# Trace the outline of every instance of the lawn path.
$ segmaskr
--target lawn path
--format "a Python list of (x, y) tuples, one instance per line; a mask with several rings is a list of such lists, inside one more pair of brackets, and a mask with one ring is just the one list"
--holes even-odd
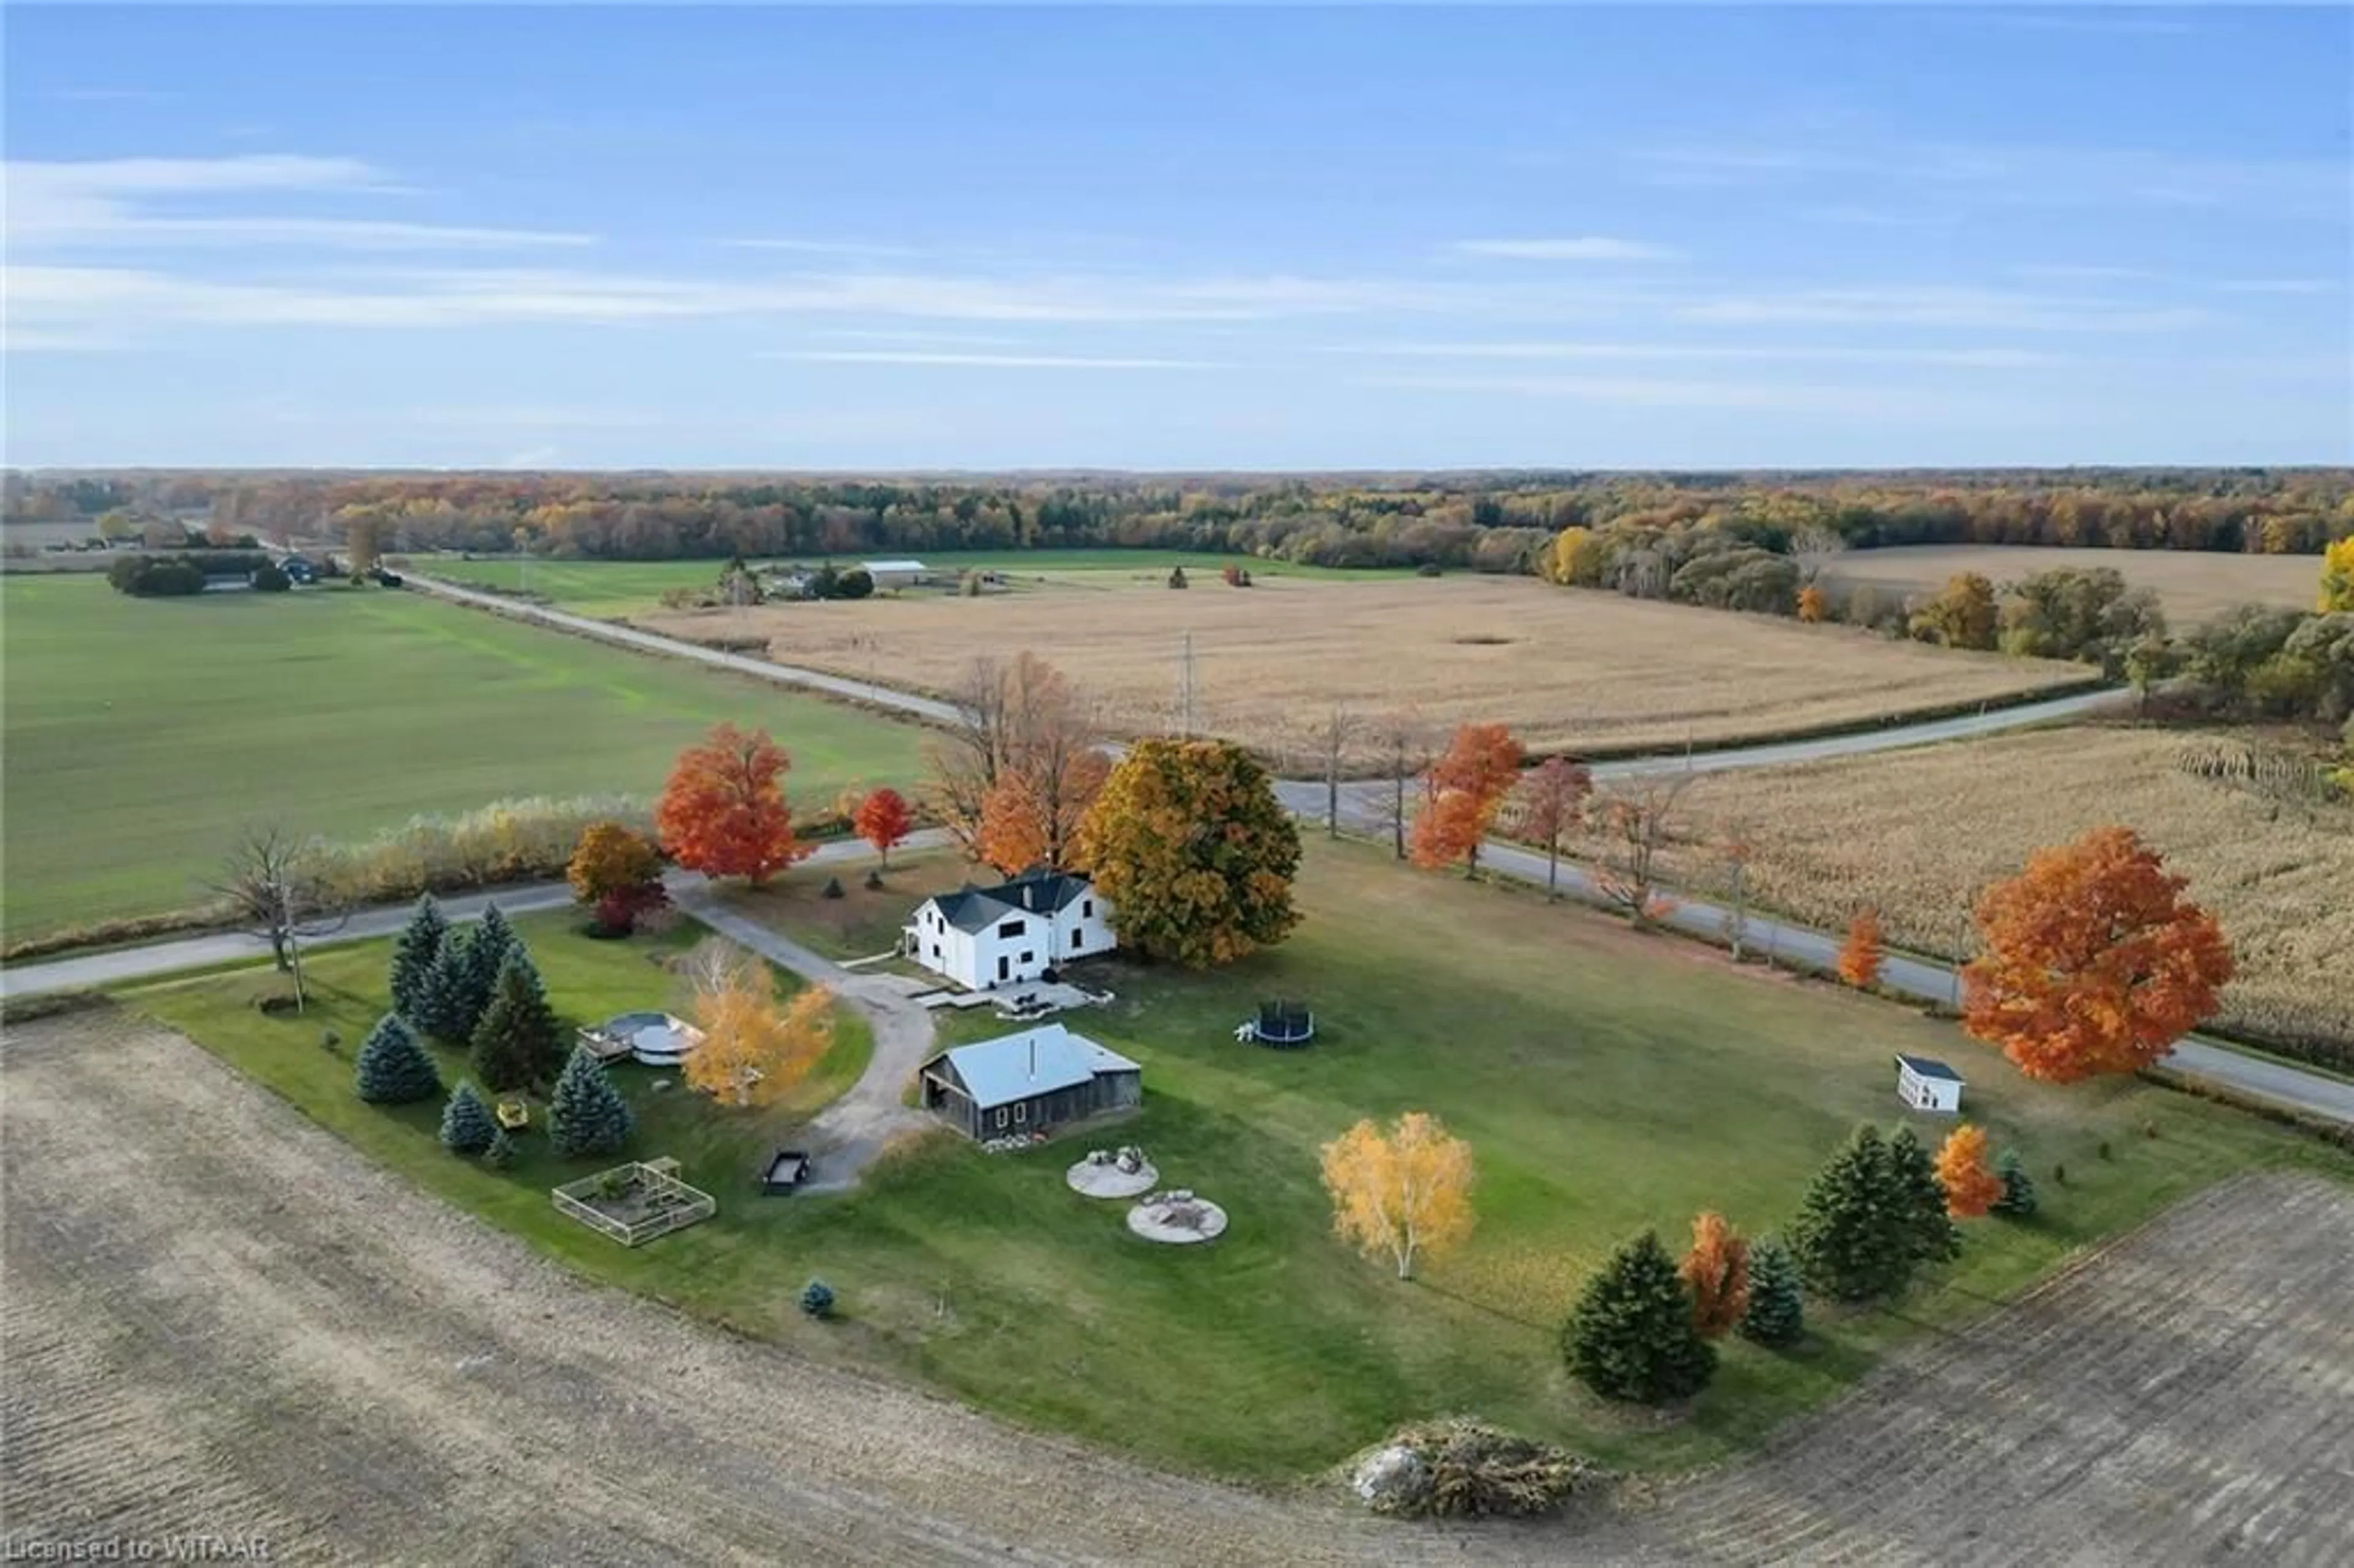
[(719, 904), (704, 878), (674, 878), (670, 884), (674, 903), (703, 925), (812, 983), (825, 985), (868, 1020), (875, 1043), (868, 1066), (858, 1081), (811, 1123), (817, 1176), (808, 1192), (848, 1190), (895, 1138), (935, 1124), (900, 1100), (904, 1086), (934, 1051), (935, 1032), (932, 1015), (911, 999), (904, 983), (892, 976), (854, 972)]

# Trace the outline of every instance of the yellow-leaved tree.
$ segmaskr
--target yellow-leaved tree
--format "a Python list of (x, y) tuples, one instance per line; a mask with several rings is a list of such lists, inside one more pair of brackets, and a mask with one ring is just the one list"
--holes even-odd
[(2325, 614), (2340, 611), (2354, 611), (2354, 535), (2325, 546), (2318, 609)]
[(833, 1040), (832, 993), (822, 985), (805, 988), (780, 1012), (776, 1005), (773, 981), (765, 963), (743, 949), (715, 937), (690, 952), (684, 969), (692, 996), (688, 1010), (703, 1038), (685, 1057), (683, 1071), (689, 1085), (740, 1109), (773, 1103), (803, 1080), (830, 1049)]
[(1321, 1150), (1322, 1175), (1334, 1204), (1335, 1231), (1369, 1256), (1389, 1255), (1401, 1280), (1409, 1278), (1417, 1255), (1441, 1253), (1461, 1241), (1472, 1228), (1474, 1216), (1469, 1199), (1474, 1175), (1471, 1146), (1447, 1133), (1438, 1118), (1415, 1111), (1400, 1117), (1386, 1135), (1370, 1119), (1362, 1120)]

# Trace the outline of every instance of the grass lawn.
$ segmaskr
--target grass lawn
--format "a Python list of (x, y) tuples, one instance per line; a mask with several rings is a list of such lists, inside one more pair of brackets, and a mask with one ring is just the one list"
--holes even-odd
[(266, 818), (331, 838), (364, 838), (419, 813), (471, 810), (500, 798), (657, 791), (677, 750), (721, 719), (768, 727), (795, 758), (788, 790), (798, 802), (827, 802), (849, 782), (907, 782), (916, 776), (918, 730), (740, 677), (635, 654), (398, 592), (342, 590), (143, 600), (120, 596), (96, 578), (10, 577), (0, 588), (5, 620), (6, 938), (15, 940), (70, 925), (188, 906), (242, 825)]
[[(476, 1212), (596, 1275), (660, 1296), (693, 1299), (695, 1290), (680, 1288), (681, 1255), (621, 1247), (555, 1212), (547, 1189), (616, 1162), (607, 1157), (568, 1160), (556, 1154), (545, 1138), (544, 1102), (534, 1102), (535, 1127), (519, 1139), (520, 1160), (504, 1174), (447, 1153), (438, 1143), (440, 1101), (388, 1108), (364, 1104), (353, 1091), (354, 1061), (362, 1040), (385, 1010), (389, 938), (323, 950), (305, 960), (313, 1002), (303, 1015), (263, 1015), (250, 1005), (257, 995), (287, 992), (287, 980), (264, 968), (127, 991), (125, 1002), (202, 1041), (229, 1063), (364, 1151), (450, 1202)], [(754, 1202), (750, 1184), (774, 1148), (791, 1144), (802, 1122), (856, 1082), (872, 1054), (872, 1035), (861, 1015), (839, 1008), (834, 1047), (811, 1074), (774, 1107), (720, 1112), (669, 1073), (625, 1063), (609, 1069), (640, 1118), (637, 1156), (674, 1155), (684, 1177), (719, 1198), (723, 1218)], [(581, 934), (574, 913), (552, 912), (519, 916), (514, 922), (541, 971), (550, 999), (567, 1028), (675, 1001), (672, 978), (654, 964), (703, 935), (691, 921), (667, 935), (601, 942)], [(463, 1052), (432, 1045), (446, 1087), (468, 1074)], [(735, 1236), (718, 1235), (696, 1261), (722, 1274)], [(327, 1029), (342, 1037), (334, 1053), (320, 1044)], [(781, 990), (798, 982), (780, 974)]]
[[(972, 883), (999, 881), (992, 872), (967, 862), (952, 851), (930, 851), (903, 859), (895, 856), (882, 889), (869, 890), (863, 881), (869, 867), (801, 866), (757, 889), (733, 885), (722, 887), (719, 896), (727, 906), (800, 942), (817, 952), (838, 960), (862, 959), (893, 951), (913, 909), (927, 897)], [(832, 900), (822, 896), (826, 882), (839, 875), (843, 895)]]
[[(461, 559), (420, 555), (409, 558), (416, 569), (452, 580), (507, 590), (524, 587), (565, 609), (592, 616), (620, 617), (652, 609), (665, 589), (714, 586), (723, 562), (714, 559), (647, 562)], [(1325, 578), (1392, 577), (1411, 575), (1404, 568), (1350, 569), (1308, 566), (1214, 553), (1160, 550), (1084, 549), (915, 553), (931, 570), (947, 576), (967, 569), (999, 570), (1018, 581), (1039, 577), (1107, 577), (1120, 573), (1150, 575), (1159, 583), (1173, 566), (1182, 565), (1190, 576), (1213, 578), (1230, 561), (1246, 565), (1255, 576), (1285, 576)], [(831, 558), (844, 566), (863, 557), (843, 556)], [(905, 552), (868, 552), (871, 559)], [(813, 556), (774, 559), (822, 559)]]
[[(724, 1188), (743, 1154), (717, 1160), (721, 1216), (635, 1254), (561, 1230), (546, 1205), (545, 1167), (503, 1179), (450, 1161), (414, 1121), (357, 1107), (335, 1063), (303, 1038), (272, 1050), (253, 1042), (279, 1026), (239, 1008), (237, 981), (205, 981), (145, 1002), (383, 1158), (589, 1269), (807, 1352), (897, 1370), (999, 1414), (1129, 1449), (1158, 1463), (1272, 1482), (1319, 1471), (1402, 1419), (1469, 1411), (1623, 1465), (1668, 1470), (1720, 1458), (1853, 1381), (1882, 1346), (1981, 1313), (2084, 1246), (2239, 1169), (2299, 1160), (2342, 1171), (2344, 1160), (2243, 1115), (2134, 1083), (2034, 1087), (1946, 1024), (1832, 988), (1733, 971), (1720, 956), (1519, 894), (1399, 870), (1376, 850), (1315, 842), (1299, 886), (1307, 920), (1284, 948), (1208, 976), (1099, 963), (1083, 974), (1120, 999), (1072, 1022), (1144, 1064), (1145, 1108), (1131, 1119), (1021, 1155), (986, 1155), (942, 1132), (896, 1151), (854, 1195), (758, 1202)], [(1714, 1206), (1753, 1234), (1787, 1219), (1811, 1173), (1857, 1121), (1898, 1122), (1890, 1054), (1903, 1049), (1946, 1055), (1969, 1075), (1968, 1114), (2030, 1157), (2046, 1207), (2033, 1224), (1974, 1223), (1966, 1256), (1888, 1313), (1820, 1313), (1816, 1338), (1788, 1355), (1729, 1341), (1719, 1380), (1682, 1420), (1663, 1423), (1600, 1405), (1560, 1372), (1556, 1329), (1585, 1277), (1617, 1241), (1654, 1225), (1680, 1250), (1693, 1211)], [(1479, 1231), (1411, 1285), (1337, 1245), (1317, 1173), (1317, 1150), (1355, 1118), (1436, 1111), (1477, 1150)], [(1120, 1208), (1069, 1192), (1062, 1170), (1088, 1146), (1143, 1143), (1171, 1185), (1191, 1186), (1228, 1206), (1232, 1228), (1203, 1249), (1153, 1247), (1127, 1234)], [(1269, 993), (1308, 999), (1321, 1030), (1310, 1049), (1279, 1054), (1234, 1044), (1232, 1025)], [(708, 1177), (723, 1135), (659, 1128), (644, 1145)], [(802, 1320), (792, 1299), (812, 1274), (839, 1289), (846, 1320), (824, 1327)], [(992, 1020), (946, 1022), (950, 1039), (995, 1033)]]

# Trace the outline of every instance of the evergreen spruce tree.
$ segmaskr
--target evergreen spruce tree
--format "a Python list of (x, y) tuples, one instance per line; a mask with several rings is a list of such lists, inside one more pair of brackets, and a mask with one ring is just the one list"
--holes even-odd
[(1996, 1171), (2003, 1185), (2003, 1193), (1991, 1205), (1990, 1213), (2014, 1218), (2025, 1218), (2035, 1214), (2038, 1202), (2035, 1187), (2022, 1159), (2016, 1150), (2005, 1150), (1998, 1159)]
[(357, 1093), (365, 1102), (387, 1105), (412, 1103), (439, 1096), (441, 1088), (436, 1066), (408, 1027), (397, 1013), (387, 1013), (371, 1031), (356, 1059), (355, 1078)]
[(414, 1009), (409, 1015), (417, 1028), (434, 1038), (459, 1044), (470, 1040), (474, 1018), (468, 1012), (468, 932), (453, 928), (445, 935), (436, 957), (419, 986)]
[(495, 996), (500, 974), (509, 952), (523, 947), (504, 916), (494, 904), (488, 906), (481, 920), (467, 933), (461, 973), (465, 1001), (464, 1033), (458, 1038), (470, 1039)]
[(508, 1131), (504, 1127), (494, 1127), (493, 1135), (482, 1156), (485, 1164), (494, 1170), (504, 1171), (512, 1168), (516, 1161), (519, 1151)]
[(1933, 1153), (1909, 1126), (1900, 1127), (1888, 1141), (1891, 1179), (1911, 1249), (1917, 1262), (1941, 1262), (1958, 1257), (1961, 1246), (1960, 1231), (1948, 1213), (1946, 1192), (1936, 1174)]
[(1899, 1292), (1908, 1280), (1916, 1259), (1911, 1211), (1900, 1203), (1887, 1148), (1875, 1128), (1861, 1126), (1813, 1180), (1795, 1222), (1788, 1228), (1787, 1243), (1807, 1285), (1838, 1300), (1856, 1302)]
[(451, 1152), (462, 1155), (478, 1155), (486, 1151), (501, 1130), (491, 1112), (471, 1083), (461, 1080), (447, 1102), (440, 1127), (440, 1141)]
[(419, 1012), (431, 974), (450, 928), (431, 894), (421, 895), (397, 940), (390, 972), (390, 990), (394, 1009), (414, 1026), (424, 1027)]
[(546, 996), (542, 980), (527, 951), (518, 942), (509, 948), (490, 1003), (476, 1026), (472, 1041), (473, 1070), (488, 1088), (500, 1093), (514, 1092), (546, 1081), (558, 1071), (563, 1062), (562, 1029)]
[(1563, 1352), (1570, 1372), (1596, 1393), (1616, 1400), (1658, 1403), (1695, 1394), (1709, 1383), (1716, 1365), (1716, 1351), (1695, 1330), (1692, 1299), (1671, 1258), (1651, 1231), (1620, 1246), (1589, 1284), (1562, 1331)]
[(630, 1107), (608, 1079), (601, 1063), (584, 1048), (576, 1048), (562, 1072), (550, 1098), (548, 1116), (549, 1138), (558, 1151), (566, 1155), (617, 1153), (626, 1147), (635, 1128)]
[(1804, 1332), (1803, 1304), (1799, 1272), (1787, 1249), (1778, 1240), (1765, 1237), (1752, 1248), (1749, 1262), (1750, 1301), (1739, 1329), (1743, 1336), (1759, 1344), (1776, 1349), (1794, 1344)]

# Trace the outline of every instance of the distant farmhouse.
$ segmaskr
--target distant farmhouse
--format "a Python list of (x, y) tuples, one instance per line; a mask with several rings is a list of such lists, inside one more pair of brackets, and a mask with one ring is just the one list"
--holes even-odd
[(934, 896), (919, 906), (902, 935), (903, 950), (920, 964), (975, 991), (1031, 980), (1076, 959), (1108, 952), (1118, 945), (1109, 922), (1110, 906), (1083, 876), (1039, 871), (993, 887), (970, 888)]
[(869, 575), (877, 591), (919, 585), (926, 580), (927, 568), (919, 559), (885, 559), (861, 562), (861, 566)]
[(1058, 1126), (1140, 1105), (1140, 1065), (1053, 1022), (1013, 1034), (954, 1048), (932, 1058), (920, 1071), (922, 1107), (977, 1140), (1045, 1132)]

